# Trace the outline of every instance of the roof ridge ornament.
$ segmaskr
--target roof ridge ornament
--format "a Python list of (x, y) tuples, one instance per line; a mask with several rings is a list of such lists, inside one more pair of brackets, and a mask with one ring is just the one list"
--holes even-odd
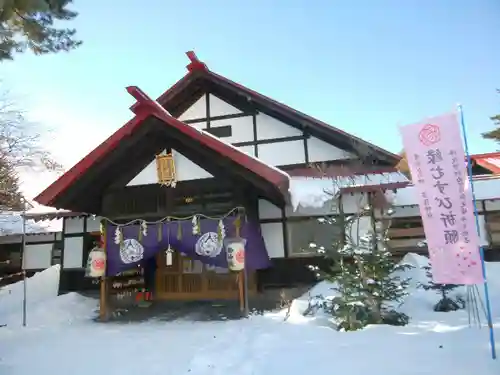
[(186, 52), (186, 54), (190, 61), (190, 63), (186, 67), (189, 72), (200, 71), (207, 71), (209, 70), (205, 63), (199, 60), (194, 51), (190, 51)]

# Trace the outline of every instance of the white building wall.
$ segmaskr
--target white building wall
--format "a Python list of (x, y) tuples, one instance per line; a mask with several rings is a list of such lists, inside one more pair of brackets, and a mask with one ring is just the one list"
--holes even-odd
[(200, 99), (199, 99), (180, 116), (179, 115), (179, 120), (183, 121), (197, 119), (202, 118), (206, 118), (207, 116), (206, 105), (206, 98), (204, 94)]
[(52, 259), (53, 243), (46, 243), (44, 244), (29, 244), (25, 245), (23, 264), (23, 268), (27, 270), (38, 269), (45, 269), (50, 267)]
[[(304, 132), (263, 113), (257, 113), (256, 118), (256, 141), (265, 141), (256, 146), (250, 145), (238, 147), (244, 152), (252, 156), (256, 156), (256, 150), (259, 159), (273, 166), (282, 166), (352, 158), (352, 155), (319, 139), (312, 137), (306, 140), (286, 140), (290, 137), (302, 137)], [(222, 138), (223, 141), (232, 144), (255, 142), (254, 127), (254, 115), (245, 115), (240, 109), (209, 93), (210, 115), (210, 128), (224, 127), (231, 126), (231, 136)], [(204, 170), (179, 153), (173, 152), (178, 181), (186, 181), (213, 177), (210, 173)], [(207, 120), (206, 95), (204, 95), (178, 118), (183, 121), (190, 120), (190, 125), (198, 129), (207, 129)], [(142, 171), (129, 182), (128, 186), (144, 185), (157, 183), (156, 161), (152, 160)], [(213, 117), (237, 115), (238, 117), (211, 120)], [(305, 143), (307, 143), (307, 157), (305, 149)], [(280, 140), (280, 142), (271, 142)]]

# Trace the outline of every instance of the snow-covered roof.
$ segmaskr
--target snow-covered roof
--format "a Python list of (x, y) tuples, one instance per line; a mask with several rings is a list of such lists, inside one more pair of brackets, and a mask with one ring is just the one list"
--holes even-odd
[(388, 173), (378, 173), (336, 177), (290, 177), (290, 190), (291, 202), (294, 210), (297, 210), (298, 206), (316, 208), (321, 208), (328, 201), (344, 189), (348, 189), (366, 186), (379, 186), (383, 189), (385, 185), (390, 186), (391, 184), (404, 183), (410, 183), (405, 175), (399, 172), (392, 172)]
[[(0, 236), (5, 236), (19, 234), (23, 234), (23, 220), (21, 212), (0, 212)], [(36, 223), (32, 220), (26, 220), (26, 234), (33, 234), (55, 232), (61, 231), (62, 226), (60, 220), (56, 220), (36, 222)]]
[[(485, 200), (496, 200), (500, 199), (500, 176), (473, 176), (473, 182), (475, 197), (476, 201)], [(411, 185), (401, 189), (397, 189), (395, 204), (398, 206), (403, 206), (418, 205), (418, 198), (415, 186)]]
[[(418, 205), (418, 200), (417, 193), (414, 186), (410, 184), (408, 180), (403, 174), (398, 172), (394, 173), (371, 174), (337, 178), (331, 177), (324, 177), (320, 178), (312, 177), (290, 177), (290, 189), (291, 201), (294, 211), (299, 205), (303, 207), (320, 208), (335, 195), (343, 190), (352, 191), (351, 188), (356, 187), (369, 186), (374, 187), (378, 186), (382, 189), (393, 190), (397, 190), (393, 198), (393, 204), (397, 206), (405, 206)], [(476, 200), (500, 200), (500, 176), (491, 176), (474, 176), (473, 182)], [(395, 184), (408, 182), (408, 185), (401, 187), (393, 187)]]

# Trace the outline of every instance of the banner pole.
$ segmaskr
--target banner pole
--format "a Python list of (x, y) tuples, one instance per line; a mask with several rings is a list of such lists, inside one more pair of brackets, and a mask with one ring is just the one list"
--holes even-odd
[[(460, 117), (461, 128), (464, 141), (464, 146), (467, 162), (467, 167), (469, 183), (471, 190), (473, 201), (474, 213), (477, 233), (479, 237), (481, 231), (479, 221), (478, 212), (473, 181), (472, 178), (472, 166), (471, 159), (468, 147), (468, 141), (462, 105), (458, 104), (458, 109)], [(490, 302), (485, 263), (483, 246), (479, 246), (482, 270), (484, 281), (483, 285), (484, 287), (485, 300), (489, 333), (491, 352), (492, 359), (496, 359), (496, 353), (495, 340), (492, 319), (491, 303)]]

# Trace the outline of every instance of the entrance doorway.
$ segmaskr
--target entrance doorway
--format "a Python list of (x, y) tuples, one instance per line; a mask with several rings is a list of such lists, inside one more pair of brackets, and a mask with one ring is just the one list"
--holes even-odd
[[(155, 298), (161, 300), (237, 300), (239, 297), (239, 292), (237, 274), (229, 271), (228, 269), (207, 265), (198, 260), (194, 260), (186, 256), (175, 251), (172, 254), (172, 261), (170, 265), (167, 265), (166, 251), (160, 251), (156, 257), (157, 264), (156, 279)], [(248, 274), (248, 287), (249, 295), (255, 294), (257, 290), (255, 273), (253, 272)]]

